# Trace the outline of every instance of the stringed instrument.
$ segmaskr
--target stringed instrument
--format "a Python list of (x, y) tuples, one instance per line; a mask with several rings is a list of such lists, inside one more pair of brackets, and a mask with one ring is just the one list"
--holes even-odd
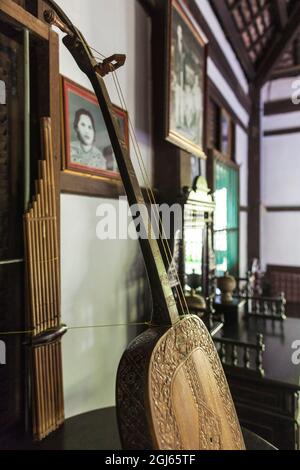
[[(210, 335), (202, 321), (198, 317), (189, 315), (183, 291), (179, 283), (175, 286), (171, 287), (157, 240), (151, 237), (139, 239), (147, 271), (153, 299), (153, 313), (151, 326), (128, 346), (121, 359), (117, 375), (116, 394), (119, 428), (124, 449), (194, 450), (213, 449), (230, 449), (241, 450), (245, 448), (243, 438), (230, 392), (217, 352)], [(123, 55), (116, 55), (99, 62), (95, 58), (89, 46), (79, 31), (52, 0), (45, 0), (51, 9), (45, 11), (45, 20), (50, 24), (59, 27), (65, 34), (63, 41), (80, 68), (89, 78), (99, 102), (106, 125), (130, 206), (145, 203), (127, 147), (122, 140), (119, 125), (103, 79), (106, 74), (112, 73), (126, 61)], [(149, 234), (148, 217), (141, 210), (145, 231)], [(166, 254), (171, 254), (162, 236), (161, 244)], [(150, 202), (154, 202), (153, 194), (149, 188)]]

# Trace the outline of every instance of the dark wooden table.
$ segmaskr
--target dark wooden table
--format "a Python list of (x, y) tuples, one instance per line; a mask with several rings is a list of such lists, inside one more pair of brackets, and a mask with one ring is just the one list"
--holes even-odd
[[(116, 415), (116, 409), (112, 407), (103, 409), (96, 410), (67, 419), (64, 425), (59, 429), (40, 443), (33, 443), (30, 437), (21, 434), (5, 441), (0, 442), (0, 449), (3, 450), (66, 450), (112, 450), (114, 451), (121, 450), (121, 446), (118, 429)], [(243, 430), (244, 437), (246, 446), (248, 450), (274, 450), (272, 446), (256, 435), (247, 430)]]
[(300, 365), (293, 364), (292, 359), (293, 350), (292, 345), (296, 340), (300, 340), (300, 319), (288, 318), (285, 322), (249, 318), (241, 320), (238, 324), (226, 326), (215, 336), (242, 342), (255, 343), (257, 334), (263, 334), (266, 349), (263, 356), (263, 363), (264, 375), (262, 376), (246, 369), (228, 365), (224, 366), (226, 374), (237, 410), (241, 424), (260, 435), (280, 449), (300, 449), (300, 443)]
[(72, 417), (66, 420), (63, 426), (41, 442), (37, 443), (33, 442), (31, 437), (21, 432), (0, 441), (0, 449), (3, 450), (95, 450), (120, 450), (121, 446), (117, 423), (116, 410), (113, 406), (109, 408), (100, 409)]
[(217, 314), (224, 314), (225, 324), (230, 325), (237, 323), (243, 316), (245, 312), (246, 300), (241, 298), (236, 298), (234, 297), (231, 303), (222, 303), (221, 296), (216, 296), (214, 304), (215, 309)]

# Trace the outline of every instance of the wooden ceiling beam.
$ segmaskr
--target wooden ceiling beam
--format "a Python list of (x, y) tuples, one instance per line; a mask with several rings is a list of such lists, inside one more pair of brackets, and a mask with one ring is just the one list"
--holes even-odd
[(233, 4), (229, 7), (230, 11), (232, 11), (238, 7), (242, 2), (242, 0), (237, 0), (233, 3), (235, 4)]
[(293, 53), (294, 65), (296, 65), (296, 66), (300, 64), (300, 39), (299, 37), (294, 41), (293, 48)]
[(251, 4), (250, 0), (246, 0), (246, 4), (247, 4), (251, 19), (251, 22), (255, 29), (257, 36), (257, 38), (262, 38), (262, 36), (259, 30), (257, 23), (256, 18), (254, 18), (255, 13), (254, 12), (252, 8), (252, 4)]
[[(262, 6), (258, 7), (257, 11), (254, 13), (252, 10), (251, 19), (250, 21), (244, 21), (244, 27), (238, 30), (242, 33), (244, 32), (251, 26), (253, 25), (253, 20), (254, 22), (257, 18), (262, 17), (262, 19), (265, 25), (266, 26), (263, 13), (266, 8), (268, 5), (268, 3), (267, 3)], [(239, 2), (235, 7), (230, 9), (230, 10), (233, 15), (233, 10), (238, 10), (241, 16), (243, 16), (242, 12), (241, 3)]]
[[(247, 46), (247, 51), (250, 52), (250, 51), (255, 49), (256, 45), (261, 45), (264, 47), (265, 47), (267, 42), (271, 39), (271, 35), (273, 31), (271, 27), (265, 31), (265, 32), (264, 36), (261, 36), (259, 37), (254, 41), (252, 43), (248, 48)], [(266, 39), (266, 43), (264, 44), (262, 44), (262, 43), (264, 39)]]
[(284, 99), (280, 100), (265, 102), (264, 107), (264, 115), (267, 116), (278, 114), (282, 114), (289, 113), (297, 112), (299, 111), (299, 107), (294, 105), (291, 99)]
[(274, 0), (274, 5), (279, 26), (282, 31), (285, 27), (288, 21), (288, 17), (287, 6), (286, 0)]
[(300, 65), (298, 65), (293, 67), (278, 69), (274, 70), (269, 78), (273, 80), (283, 78), (295, 77), (299, 75), (300, 75)]
[(147, 13), (148, 14), (151, 16), (154, 14), (159, 7), (159, 2), (156, 0), (138, 0), (139, 2), (143, 7)]
[(246, 48), (242, 40), (235, 23), (225, 1), (211, 0), (211, 4), (231, 45), (237, 56), (239, 61), (243, 68), (248, 79), (253, 80), (255, 76), (255, 71), (254, 67), (246, 50)]
[(268, 79), (272, 73), (274, 68), (280, 59), (285, 50), (294, 39), (298, 32), (300, 27), (300, 2), (297, 2), (281, 34), (278, 35), (277, 39), (275, 39), (273, 45), (270, 49), (269, 53), (265, 55), (263, 60), (260, 64), (257, 70), (256, 78), (254, 82), (257, 86), (261, 87)]

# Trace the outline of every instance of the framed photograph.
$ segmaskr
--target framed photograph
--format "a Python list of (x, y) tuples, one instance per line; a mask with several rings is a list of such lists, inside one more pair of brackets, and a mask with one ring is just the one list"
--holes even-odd
[[(64, 154), (63, 169), (85, 175), (89, 175), (116, 180), (120, 180), (120, 175), (108, 132), (95, 94), (62, 76), (62, 91), (63, 103), (62, 107), (63, 125), (63, 142)], [(129, 148), (128, 117), (127, 112), (114, 105), (114, 110), (119, 120), (122, 138)]]
[(206, 72), (207, 50), (206, 43), (197, 27), (187, 13), (185, 9), (178, 0), (169, 0), (167, 61), (168, 65), (167, 84), (167, 108), (166, 139), (192, 154), (206, 159), (203, 149), (204, 131)]

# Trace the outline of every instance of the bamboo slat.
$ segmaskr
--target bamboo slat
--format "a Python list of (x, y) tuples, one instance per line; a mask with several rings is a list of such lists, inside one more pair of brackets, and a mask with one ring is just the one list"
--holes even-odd
[[(51, 329), (59, 327), (61, 322), (60, 309), (60, 275), (58, 230), (56, 205), (51, 126), (51, 122), (48, 118), (42, 120), (43, 160), (39, 160), (38, 173), (38, 178), (35, 184), (35, 193), (33, 197), (31, 206), (24, 216), (24, 233), (26, 260), (27, 283), (29, 292), (28, 301), (30, 327), (35, 337), (41, 334), (47, 334)], [(40, 441), (62, 424), (64, 420), (64, 409), (62, 373), (61, 338), (50, 343), (32, 346), (31, 382), (32, 386), (32, 416), (34, 437)]]

